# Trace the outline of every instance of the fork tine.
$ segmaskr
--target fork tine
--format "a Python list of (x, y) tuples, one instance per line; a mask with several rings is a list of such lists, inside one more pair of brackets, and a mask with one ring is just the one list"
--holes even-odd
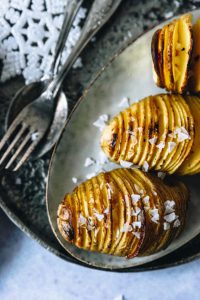
[(13, 171), (17, 171), (21, 166), (27, 159), (31, 154), (35, 148), (35, 144), (36, 146), (37, 144), (36, 142), (32, 142), (30, 146), (29, 146), (27, 150), (22, 157), (15, 168), (14, 167)]
[(1, 165), (10, 153), (13, 148), (14, 148), (16, 144), (19, 140), (27, 128), (28, 127), (24, 124), (23, 123), (22, 127), (16, 136), (10, 144), (6, 151), (4, 153), (0, 160), (0, 165)]
[(21, 144), (17, 149), (15, 153), (13, 155), (8, 162), (5, 167), (6, 169), (10, 168), (10, 167), (12, 164), (16, 159), (21, 152), (28, 142), (30, 140), (31, 136), (32, 133), (30, 131), (26, 136)]
[(17, 119), (15, 119), (13, 123), (12, 123), (3, 137), (0, 141), (0, 150), (2, 149), (10, 137), (16, 129), (19, 124), (20, 126), (19, 120)]

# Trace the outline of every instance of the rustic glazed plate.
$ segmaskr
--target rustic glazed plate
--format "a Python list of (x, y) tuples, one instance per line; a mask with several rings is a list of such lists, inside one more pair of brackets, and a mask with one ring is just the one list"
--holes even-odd
[[(152, 76), (152, 71), (150, 47), (152, 35), (163, 23), (145, 34), (133, 42), (112, 59), (98, 75), (77, 105), (69, 119), (53, 155), (49, 171), (47, 194), (47, 204), (49, 220), (56, 237), (62, 246), (74, 257), (82, 262), (96, 267), (110, 269), (120, 269), (138, 266), (156, 260), (168, 254), (184, 245), (200, 233), (200, 225), (199, 184), (200, 176), (195, 176), (183, 179), (188, 186), (191, 192), (191, 200), (189, 205), (188, 218), (187, 224), (183, 234), (176, 240), (165, 250), (153, 255), (129, 260), (122, 258), (81, 250), (65, 241), (62, 237), (57, 226), (57, 209), (66, 192), (71, 192), (74, 187), (71, 177), (76, 177), (81, 180), (85, 180), (88, 173), (92, 173), (96, 171), (95, 166), (88, 168), (84, 167), (85, 157), (92, 157), (99, 161), (100, 145), (99, 146), (100, 135), (100, 131), (92, 124), (98, 119), (100, 115), (107, 114), (111, 117), (119, 112), (122, 108), (117, 106), (124, 97), (129, 97), (132, 103), (137, 101), (148, 95), (159, 93), (164, 91), (155, 86)], [(199, 10), (193, 13), (194, 21), (200, 14)], [(118, 166), (111, 164), (106, 166), (107, 170)]]

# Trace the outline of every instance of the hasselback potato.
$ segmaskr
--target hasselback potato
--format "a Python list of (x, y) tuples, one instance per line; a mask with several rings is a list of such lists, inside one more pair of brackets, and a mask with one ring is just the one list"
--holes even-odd
[[(198, 149), (200, 133), (199, 130), (199, 120), (200, 116), (199, 111), (200, 99), (196, 97), (188, 96), (184, 99), (182, 95), (161, 94), (147, 97), (137, 103), (132, 104), (129, 108), (121, 112), (111, 120), (104, 130), (101, 137), (101, 146), (103, 150), (112, 161), (123, 164), (124, 161), (129, 162), (135, 165), (142, 167), (147, 171), (151, 169), (164, 172), (171, 174), (177, 172), (181, 174), (192, 174), (200, 172), (200, 154)], [(191, 102), (191, 104), (194, 99), (194, 103), (189, 107), (187, 103), (185, 99)], [(185, 165), (186, 158), (190, 165)], [(196, 165), (196, 170), (193, 169), (192, 165)]]
[(131, 258), (137, 255), (143, 256), (149, 255), (167, 247), (180, 233), (184, 227), (186, 216), (188, 197), (188, 191), (184, 184), (179, 182), (173, 182), (173, 185), (165, 182), (155, 176), (148, 174), (137, 169), (118, 169), (105, 173), (101, 173), (97, 176), (90, 179), (76, 187), (71, 194), (67, 194), (58, 209), (58, 216), (57, 221), (59, 229), (64, 239), (80, 248), (87, 250), (100, 252), (107, 254)]
[(155, 32), (152, 39), (151, 48), (153, 64), (153, 74), (156, 84), (160, 87), (165, 88), (169, 91), (180, 93), (190, 90), (192, 92), (199, 92), (200, 90), (200, 41), (200, 18), (193, 27), (191, 21), (192, 17), (190, 13), (172, 21)]

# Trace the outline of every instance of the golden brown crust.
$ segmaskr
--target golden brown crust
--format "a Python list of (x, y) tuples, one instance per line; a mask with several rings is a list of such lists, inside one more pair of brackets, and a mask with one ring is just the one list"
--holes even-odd
[[(109, 158), (111, 160), (117, 163), (121, 163), (121, 161), (126, 161), (142, 167), (146, 164), (148, 170), (155, 170), (165, 172), (171, 174), (176, 172), (190, 154), (194, 140), (194, 119), (190, 109), (183, 96), (175, 94), (160, 94), (147, 97), (129, 107), (111, 120), (104, 130), (101, 137), (101, 146), (103, 150)], [(115, 148), (111, 150), (113, 143), (113, 131), (116, 135), (115, 140)]]
[[(59, 206), (57, 223), (61, 234), (67, 241), (82, 249), (130, 258), (140, 255), (140, 256), (149, 255), (166, 248), (183, 229), (185, 223), (188, 197), (189, 197), (187, 189), (182, 183), (176, 182), (172, 185), (165, 182), (155, 176), (148, 174), (137, 169), (118, 169), (105, 173), (101, 173), (97, 176), (79, 185), (71, 194), (67, 194), (63, 201)], [(168, 201), (170, 205), (166, 208)], [(168, 217), (168, 221), (164, 220)]]

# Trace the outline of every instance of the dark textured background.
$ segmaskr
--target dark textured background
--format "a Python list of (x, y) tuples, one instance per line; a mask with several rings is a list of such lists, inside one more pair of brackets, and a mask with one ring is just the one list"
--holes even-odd
[[(92, 42), (82, 55), (82, 59), (84, 67), (81, 69), (72, 70), (65, 82), (64, 89), (69, 99), (69, 106), (71, 110), (83, 91), (95, 74), (97, 70), (102, 67), (111, 56), (127, 43), (128, 39), (136, 37), (155, 25), (167, 18), (200, 7), (200, 1), (182, 1), (164, 0), (160, 1), (156, 0), (148, 1), (123, 0), (118, 10), (109, 22), (97, 36), (95, 42)], [(30, 234), (45, 245), (65, 256), (66, 254), (54, 237), (47, 218), (45, 203), (45, 185), (50, 154), (34, 162), (28, 162), (18, 173), (8, 173), (0, 172), (0, 204), (21, 228), (29, 234)], [(10, 98), (23, 83), (23, 78), (16, 78), (2, 85), (2, 90), (6, 96), (0, 94), (0, 135), (3, 134), (4, 119)], [(186, 257), (191, 253), (194, 255), (199, 252), (200, 246), (199, 238), (194, 242), (184, 248), (160, 260), (157, 265), (182, 261)], [(87, 5), (90, 2), (86, 1)]]

